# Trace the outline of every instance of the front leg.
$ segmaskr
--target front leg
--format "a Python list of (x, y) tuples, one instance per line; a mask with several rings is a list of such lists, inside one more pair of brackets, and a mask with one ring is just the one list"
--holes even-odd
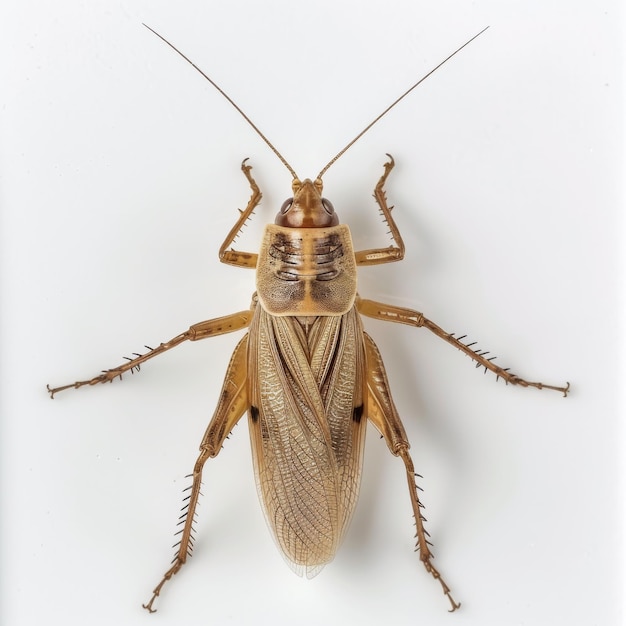
[(555, 386), (542, 383), (528, 381), (510, 372), (508, 368), (501, 368), (493, 363), (494, 357), (487, 358), (488, 351), (476, 350), (471, 347), (475, 344), (465, 344), (461, 341), (464, 337), (458, 338), (451, 334), (446, 332), (419, 312), (413, 310), (358, 298), (356, 303), (359, 312), (363, 315), (380, 320), (406, 324), (416, 327), (425, 327), (439, 337), (469, 356), (476, 363), (476, 367), (482, 367), (496, 374), (497, 378), (502, 378), (507, 384), (518, 385), (522, 387), (533, 387), (539, 389), (549, 389), (559, 391), (566, 397), (570, 387), (569, 382), (564, 386)]
[(252, 191), (252, 194), (245, 210), (240, 212), (240, 217), (228, 234), (219, 251), (219, 257), (221, 262), (239, 267), (250, 268), (256, 268), (258, 256), (256, 253), (238, 251), (233, 249), (227, 250), (227, 248), (233, 244), (239, 235), (245, 224), (262, 198), (262, 194), (258, 186), (250, 173), (252, 167), (246, 164), (247, 158), (241, 163), (241, 168), (249, 183)]
[(384, 248), (371, 249), (355, 252), (356, 264), (362, 266), (380, 264), (390, 262), (400, 261), (404, 258), (405, 248), (402, 238), (395, 222), (391, 214), (393, 206), (387, 206), (386, 194), (384, 190), (384, 185), (388, 176), (395, 164), (392, 156), (387, 154), (390, 160), (384, 165), (384, 172), (377, 184), (374, 191), (374, 196), (379, 207), (383, 220), (389, 227), (389, 232), (395, 245)]
[(226, 316), (205, 321), (192, 325), (189, 329), (155, 348), (149, 348), (148, 352), (142, 355), (136, 353), (134, 358), (127, 358), (127, 362), (122, 364), (117, 367), (104, 371), (99, 375), (93, 378), (58, 387), (52, 388), (48, 385), (47, 389), (53, 399), (54, 394), (67, 389), (76, 389), (87, 385), (92, 386), (100, 383), (111, 382), (116, 378), (122, 378), (123, 374), (129, 371), (133, 373), (139, 370), (142, 364), (146, 361), (173, 348), (187, 340), (194, 341), (210, 337), (237, 331), (248, 327), (253, 315), (253, 310), (247, 310)]

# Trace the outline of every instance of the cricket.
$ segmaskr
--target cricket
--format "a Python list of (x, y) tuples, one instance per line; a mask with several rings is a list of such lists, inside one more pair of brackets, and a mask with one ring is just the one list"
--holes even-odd
[(417, 311), (363, 298), (357, 293), (357, 267), (402, 261), (406, 250), (384, 188), (395, 163), (390, 154), (374, 190), (375, 203), (390, 234), (389, 246), (355, 251), (348, 225), (341, 223), (330, 201), (323, 197), (323, 175), (362, 135), (427, 78), (488, 29), (477, 33), (408, 89), (328, 162), (314, 180), (299, 178), (293, 168), (233, 100), (195, 64), (157, 32), (144, 24), (214, 86), (254, 129), (290, 172), (292, 193), (280, 208), (273, 224), (266, 225), (258, 253), (234, 249), (237, 237), (263, 198), (246, 158), (240, 166), (252, 195), (219, 249), (219, 261), (236, 267), (256, 270), (256, 289), (249, 309), (193, 324), (187, 330), (143, 354), (135, 354), (124, 363), (89, 379), (47, 389), (52, 398), (61, 391), (111, 382), (128, 372), (137, 373), (145, 362), (187, 341), (197, 341), (228, 333), (247, 331), (238, 343), (229, 362), (215, 412), (202, 439), (180, 518), (180, 536), (173, 561), (143, 607), (151, 612), (166, 583), (179, 572), (193, 552), (196, 512), (205, 462), (219, 454), (227, 436), (247, 412), (256, 483), (262, 508), (282, 554), (295, 572), (311, 578), (332, 561), (347, 531), (359, 494), (366, 428), (368, 419), (384, 439), (392, 455), (402, 459), (416, 528), (416, 551), (427, 573), (436, 581), (449, 602), (451, 613), (460, 607), (440, 571), (434, 565), (407, 434), (393, 400), (382, 357), (373, 339), (363, 330), (362, 317), (426, 329), (470, 358), (476, 367), (491, 372), (508, 384), (529, 388), (553, 390), (567, 396), (570, 387), (531, 382), (494, 363), (494, 357), (446, 331)]

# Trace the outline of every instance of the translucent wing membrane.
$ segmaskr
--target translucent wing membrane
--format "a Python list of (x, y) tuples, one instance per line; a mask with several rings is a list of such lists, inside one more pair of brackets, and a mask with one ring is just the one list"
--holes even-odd
[(283, 554), (295, 571), (311, 577), (318, 573), (322, 566), (333, 559), (353, 512), (358, 495), (365, 428), (365, 420), (361, 420), (364, 358), (359, 319), (354, 309), (344, 316), (330, 316), (311, 318), (273, 317), (258, 307), (251, 327), (249, 361), (250, 369), (250, 430), (258, 490), (267, 521)]

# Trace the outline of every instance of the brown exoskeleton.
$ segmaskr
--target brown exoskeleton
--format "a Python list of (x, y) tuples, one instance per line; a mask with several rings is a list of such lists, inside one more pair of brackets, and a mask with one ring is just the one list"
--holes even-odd
[[(448, 333), (416, 311), (360, 298), (356, 291), (357, 267), (399, 261), (404, 257), (404, 244), (386, 200), (384, 185), (395, 163), (390, 155), (373, 194), (392, 237), (392, 246), (355, 251), (348, 226), (340, 223), (331, 203), (322, 196), (322, 174), (375, 122), (435, 70), (416, 83), (354, 139), (313, 179), (300, 180), (286, 161), (235, 104), (211, 79), (174, 48), (212, 83), (250, 123), (291, 172), (293, 195), (283, 204), (273, 224), (266, 226), (259, 253), (232, 249), (236, 237), (261, 200), (261, 193), (251, 174), (251, 167), (244, 161), (241, 168), (252, 190), (251, 198), (219, 250), (220, 261), (237, 267), (256, 268), (256, 289), (250, 309), (200, 323), (144, 354), (89, 380), (49, 389), (51, 396), (63, 390), (112, 381), (124, 373), (137, 371), (145, 361), (182, 343), (246, 329), (247, 333), (238, 343), (229, 364), (215, 413), (204, 435), (194, 468), (191, 490), (184, 509), (182, 536), (173, 564), (160, 581), (146, 607), (150, 612), (165, 583), (181, 569), (191, 551), (194, 519), (204, 463), (218, 454), (227, 435), (247, 411), (258, 490), (267, 520), (286, 559), (299, 571), (313, 576), (334, 557), (349, 524), (358, 497), (367, 419), (381, 432), (392, 454), (401, 458), (405, 466), (408, 488), (417, 528), (417, 551), (427, 571), (439, 582), (454, 611), (460, 606), (432, 561), (406, 433), (393, 401), (383, 362), (374, 341), (363, 331), (361, 316), (426, 328), (466, 354), (477, 364), (513, 385), (557, 390), (566, 395), (570, 386), (553, 386), (522, 379)], [(436, 69), (467, 45), (469, 41), (436, 67)]]

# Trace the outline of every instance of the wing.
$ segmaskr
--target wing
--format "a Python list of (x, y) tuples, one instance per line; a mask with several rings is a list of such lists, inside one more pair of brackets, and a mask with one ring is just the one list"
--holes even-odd
[(267, 521), (283, 554), (296, 571), (314, 575), (333, 558), (353, 512), (359, 489), (366, 420), (361, 419), (363, 410), (364, 348), (360, 320), (354, 308), (345, 315), (303, 318), (271, 316), (258, 305), (251, 327), (248, 357), (249, 368), (250, 430), (257, 485)]

